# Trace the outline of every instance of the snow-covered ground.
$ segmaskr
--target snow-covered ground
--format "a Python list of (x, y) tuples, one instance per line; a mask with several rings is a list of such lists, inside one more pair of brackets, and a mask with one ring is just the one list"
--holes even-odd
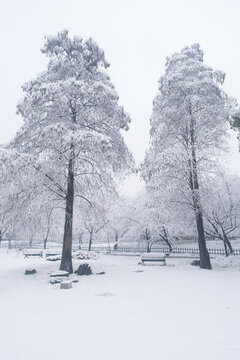
[[(223, 258), (223, 256), (212, 259), (214, 271), (202, 270), (189, 264), (193, 259), (171, 257), (167, 259), (167, 266), (140, 266), (138, 257), (104, 255), (95, 260), (74, 260), (74, 268), (85, 261), (91, 264), (94, 275), (79, 277), (79, 283), (74, 283), (71, 290), (61, 290), (59, 284), (53, 286), (49, 282), (49, 273), (59, 268), (59, 262), (50, 262), (40, 258), (25, 259), (14, 250), (8, 253), (2, 249), (0, 255), (0, 360), (48, 360), (52, 359), (63, 360), (73, 359), (96, 360), (130, 360), (161, 359), (176, 360), (181, 359), (190, 360), (207, 359), (218, 360), (227, 359), (236, 360), (240, 358), (240, 257)], [(24, 275), (24, 270), (34, 266), (38, 272), (34, 275)], [(106, 271), (105, 275), (95, 275), (101, 271)]]

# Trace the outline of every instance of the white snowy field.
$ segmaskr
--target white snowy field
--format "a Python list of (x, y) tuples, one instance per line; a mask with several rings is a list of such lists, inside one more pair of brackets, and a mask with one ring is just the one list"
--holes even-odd
[[(236, 360), (240, 358), (240, 258), (216, 258), (212, 260), (214, 271), (203, 270), (190, 265), (191, 259), (167, 258), (167, 266), (140, 266), (138, 257), (105, 255), (96, 260), (74, 260), (75, 270), (82, 261), (90, 263), (94, 272), (105, 271), (105, 275), (95, 275), (79, 277), (79, 283), (75, 283), (71, 290), (60, 290), (60, 286), (49, 284), (49, 273), (59, 268), (59, 262), (50, 262), (39, 258), (25, 259), (13, 250), (8, 253), (4, 250), (0, 251), (0, 360), (62, 360), (73, 359), (96, 360), (128, 360), (163, 359), (174, 360), (183, 359), (188, 360), (209, 359), (216, 360), (227, 359)], [(38, 274), (26, 276), (23, 271), (33, 265), (36, 269)]]

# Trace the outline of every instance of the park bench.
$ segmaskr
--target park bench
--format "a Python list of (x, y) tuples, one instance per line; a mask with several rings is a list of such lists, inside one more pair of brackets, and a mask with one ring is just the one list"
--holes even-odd
[(160, 254), (146, 253), (141, 256), (141, 261), (142, 265), (145, 265), (145, 263), (163, 263), (161, 264), (166, 265), (166, 259), (169, 255), (170, 254), (166, 254), (163, 256)]
[(63, 281), (68, 280), (69, 276), (69, 272), (61, 270), (57, 270), (53, 272), (50, 275), (50, 283), (52, 284), (61, 283)]
[(35, 256), (42, 257), (43, 253), (42, 250), (25, 250), (24, 253), (24, 257), (26, 258)]
[(56, 256), (60, 256), (62, 252), (61, 250), (49, 250), (45, 251), (45, 256), (46, 258)]

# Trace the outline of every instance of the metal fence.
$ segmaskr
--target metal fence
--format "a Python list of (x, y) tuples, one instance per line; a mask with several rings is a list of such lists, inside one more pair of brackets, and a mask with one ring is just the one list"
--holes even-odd
[[(113, 250), (108, 245), (101, 247), (96, 246), (95, 247), (93, 243), (92, 250), (97, 251), (107, 251), (111, 253), (131, 253), (140, 254), (145, 252), (148, 250), (144, 247), (124, 247), (118, 246), (118, 248)], [(173, 247), (171, 254), (186, 254), (199, 255), (199, 249), (194, 247), (195, 248), (181, 247)], [(13, 242), (10, 244), (7, 241), (2, 241), (0, 244), (0, 248), (8, 248), (11, 244), (11, 248), (17, 248), (18, 250), (27, 249), (31, 248), (24, 242), (17, 243)], [(222, 248), (208, 248), (209, 254), (214, 255), (225, 255), (225, 250)], [(169, 248), (165, 246), (166, 247), (153, 247), (151, 251), (152, 252), (170, 253)], [(48, 242), (47, 247), (48, 250), (56, 248), (56, 242), (54, 245)], [(240, 255), (240, 249), (234, 248), (232, 255)], [(38, 249), (43, 247), (38, 244), (33, 244), (31, 247), (33, 249)], [(73, 244), (73, 250), (80, 250), (78, 244)], [(81, 249), (83, 250), (87, 250), (87, 246), (82, 246)], [(61, 244), (57, 244), (59, 248), (61, 248)]]
[[(199, 249), (197, 248), (184, 248), (176, 247), (172, 249), (171, 253), (178, 254), (190, 254), (199, 255)], [(111, 251), (114, 253), (124, 253), (124, 252), (128, 253), (132, 252), (142, 254), (140, 253), (146, 252), (146, 249), (138, 248), (131, 248), (125, 247), (127, 248), (121, 248), (119, 247), (118, 249)], [(216, 255), (225, 255), (225, 250), (220, 248), (211, 248), (209, 249), (208, 250), (209, 254)], [(158, 248), (154, 248), (150, 251), (153, 252), (157, 252), (168, 253), (170, 252), (168, 247), (160, 247)], [(240, 255), (240, 249), (234, 249), (232, 255)]]

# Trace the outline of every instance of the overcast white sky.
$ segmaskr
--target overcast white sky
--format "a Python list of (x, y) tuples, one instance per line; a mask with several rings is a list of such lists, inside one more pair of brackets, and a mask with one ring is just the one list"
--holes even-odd
[[(114, 84), (120, 96), (120, 102), (132, 118), (132, 126), (125, 138), (134, 155), (137, 162), (143, 161), (145, 150), (148, 145), (149, 120), (152, 106), (152, 101), (157, 91), (157, 81), (164, 71), (165, 58), (175, 52), (180, 51), (183, 47), (197, 42), (201, 45), (205, 55), (204, 59), (206, 63), (214, 68), (225, 71), (227, 75), (224, 87), (228, 94), (240, 100), (240, 0), (118, 0), (0, 0), (0, 11), (1, 50), (0, 63), (0, 107), (1, 111), (0, 122), (0, 143), (8, 142), (14, 135), (21, 125), (21, 118), (15, 114), (17, 101), (22, 97), (21, 85), (32, 78), (38, 73), (46, 69), (47, 61), (40, 50), (44, 42), (44, 34), (55, 34), (66, 27), (70, 32), (70, 36), (79, 35), (85, 39), (91, 37), (104, 49), (106, 57), (111, 65), (109, 73)], [(237, 152), (237, 141), (233, 146), (234, 153), (232, 162), (240, 163)]]

